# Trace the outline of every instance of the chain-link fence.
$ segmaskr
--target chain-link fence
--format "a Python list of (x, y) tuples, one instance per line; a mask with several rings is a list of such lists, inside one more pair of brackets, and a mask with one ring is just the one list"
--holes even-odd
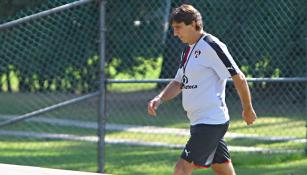
[[(1, 140), (1, 154), (0, 162), (5, 163), (21, 164), (90, 171), (97, 171), (97, 134), (98, 104), (97, 92), (99, 88), (99, 58), (98, 54), (99, 42), (99, 10), (98, 1), (79, 1), (82, 3), (65, 5), (71, 2), (71, 0), (61, 1), (47, 1), (37, 8), (33, 9), (30, 8), (17, 12), (15, 16), (10, 17), (11, 20), (23, 18), (16, 22), (2, 23), (0, 35), (0, 100), (0, 113), (2, 122), (13, 119), (17, 116), (30, 119), (1, 128), (0, 134)], [(30, 19), (28, 15), (34, 15)]]
[[(268, 1), (218, 0), (195, 1), (159, 0), (107, 1), (103, 29), (99, 29), (99, 1), (91, 0), (76, 1), (72, 0), (47, 0), (33, 8), (24, 9), (13, 16), (2, 19), (2, 23), (6, 22), (54, 8), (58, 8), (57, 12), (50, 12), (30, 20), (25, 18), (12, 26), (0, 28), (0, 116), (2, 122), (20, 115), (24, 117), (37, 115), (30, 119), (0, 128), (1, 162), (90, 171), (96, 171), (98, 154), (97, 141), (97, 122), (99, 114), (99, 105), (100, 71), (99, 42), (101, 32), (105, 37), (105, 54), (106, 96), (105, 103), (107, 120), (105, 140), (106, 144), (104, 157), (98, 159), (105, 159), (107, 173), (126, 174), (170, 174), (174, 163), (177, 159), (189, 135), (189, 123), (181, 106), (181, 98), (177, 97), (173, 101), (164, 103), (159, 109), (157, 118), (147, 116), (147, 102), (161, 91), (170, 78), (174, 76), (179, 63), (179, 56), (182, 46), (178, 40), (172, 36), (172, 32), (168, 25), (169, 12), (174, 7), (185, 2), (195, 5), (203, 15), (205, 31), (219, 37), (227, 46), (243, 72), (249, 77), (254, 106), (259, 118), (253, 126), (247, 127), (241, 118), (241, 103), (231, 82), (227, 86), (227, 101), (231, 118), (230, 128), (225, 138), (232, 153), (255, 152), (278, 154), (299, 154), (304, 151), (306, 130), (306, 64), (306, 22), (307, 2), (303, 0)], [(78, 1), (78, 5), (64, 5)]]

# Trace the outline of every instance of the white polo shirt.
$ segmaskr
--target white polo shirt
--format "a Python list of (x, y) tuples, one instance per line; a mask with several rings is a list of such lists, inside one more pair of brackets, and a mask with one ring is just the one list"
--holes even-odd
[[(238, 67), (229, 52), (225, 44), (215, 37), (206, 33), (194, 44), (190, 46), (190, 50), (187, 56), (186, 62), (181, 64), (178, 70), (174, 80), (182, 83), (182, 103), (185, 110), (190, 121), (191, 125), (200, 124), (221, 124), (227, 122), (229, 119), (228, 109), (225, 102), (225, 94), (226, 80), (232, 76), (238, 74), (240, 71)], [(185, 55), (184, 50), (181, 60), (183, 60)]]

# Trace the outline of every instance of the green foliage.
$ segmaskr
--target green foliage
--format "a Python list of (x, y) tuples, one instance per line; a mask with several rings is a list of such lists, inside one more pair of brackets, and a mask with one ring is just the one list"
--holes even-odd
[[(112, 0), (114, 1), (109, 1), (106, 7), (106, 25), (108, 30), (106, 32), (106, 43), (107, 41), (106, 49), (107, 61), (111, 64), (113, 62), (117, 62), (116, 71), (132, 75), (136, 74), (132, 71), (131, 67), (137, 67), (143, 64), (143, 60), (138, 59), (143, 58), (150, 60), (156, 60), (161, 54), (163, 47), (164, 25), (163, 16), (169, 14), (164, 14), (165, 8), (165, 1), (163, 0), (148, 1), (138, 0), (128, 0), (124, 3), (120, 0)], [(121, 61), (113, 61), (117, 59)], [(152, 2), (155, 5), (151, 5)]]
[[(98, 70), (99, 60), (97, 55), (88, 59), (86, 64), (84, 64), (82, 68), (77, 68), (74, 66), (70, 66), (65, 68), (61, 76), (55, 76), (50, 78), (42, 79), (41, 75), (37, 72), (33, 72), (33, 75), (30, 74), (25, 77), (20, 70), (16, 69), (14, 65), (9, 65), (9, 73), (0, 75), (0, 91), (7, 92), (22, 92), (26, 91), (31, 92), (54, 91), (69, 92), (73, 92), (79, 94), (90, 88), (97, 88), (98, 84)], [(87, 78), (85, 82), (84, 78)]]
[(256, 73), (258, 75), (257, 78), (261, 78), (270, 77), (274, 78), (279, 77), (281, 76), (281, 72), (280, 68), (274, 68), (274, 65), (270, 62), (272, 62), (272, 60), (269, 56), (269, 55), (264, 56), (266, 57), (261, 58), (253, 65), (249, 65), (241, 66), (241, 68), (240, 68), (242, 71), (246, 76), (247, 77), (254, 77), (252, 76)]
[[(6, 91), (63, 91), (72, 92), (74, 87), (78, 92), (86, 92), (98, 88), (99, 74), (99, 62), (87, 64), (90, 59), (98, 55), (98, 45), (99, 31), (98, 27), (99, 9), (95, 2), (46, 17), (0, 32), (0, 78), (0, 88)], [(208, 0), (203, 2), (195, 1), (189, 2), (198, 8), (204, 17), (205, 30), (215, 35), (228, 45), (229, 49), (237, 62), (248, 77), (271, 77), (302, 76), (306, 73), (305, 64), (304, 17), (307, 10), (303, 1), (299, 0), (280, 2), (276, 0), (270, 1), (258, 1), (247, 3), (241, 0), (237, 1), (223, 0)], [(106, 66), (112, 66), (107, 73), (108, 78), (114, 78), (116, 74), (126, 74), (121, 78), (148, 77), (146, 68), (147, 64), (155, 65), (144, 60), (158, 60), (162, 54), (161, 77), (168, 78), (173, 77), (179, 62), (178, 58), (180, 47), (178, 40), (174, 40), (170, 30), (165, 33), (165, 25), (170, 10), (165, 0), (152, 1), (128, 0), (123, 3), (117, 0), (107, 2), (106, 11)], [(8, 21), (66, 4), (75, 0), (55, 1), (48, 0), (44, 1), (27, 0), (22, 2), (14, 1), (1, 1), (0, 11), (3, 13), (1, 21)], [(183, 1), (178, 0), (172, 0), (171, 7), (179, 6)], [(11, 82), (9, 77), (18, 77), (18, 87), (13, 87), (17, 81)], [(278, 9), (283, 9), (282, 14)]]
[(252, 77), (270, 77), (274, 76), (287, 77), (303, 77), (306, 73), (306, 42), (304, 38), (306, 37), (306, 12), (307, 10), (306, 1), (302, 0), (288, 0), (284, 1), (274, 0), (260, 0), (248, 2), (241, 0), (234, 1), (230, 0), (207, 0), (201, 2), (194, 0), (189, 2), (198, 8), (202, 14), (206, 32), (214, 34), (225, 43), (236, 61), (241, 66), (248, 67), (248, 75)]
[[(0, 89), (8, 92), (17, 91), (24, 92), (29, 91), (33, 92), (54, 91), (81, 93), (91, 91), (98, 88), (99, 74), (98, 45), (96, 41), (98, 37), (98, 17), (99, 15), (98, 8), (95, 3), (90, 3), (80, 7), (64, 11), (59, 14), (54, 14), (23, 24), (17, 26), (0, 32), (0, 38), (0, 54), (0, 76), (2, 81), (0, 83)], [(73, 0), (65, 1), (49, 1), (35, 10), (31, 10), (19, 11), (13, 18), (19, 18), (41, 10), (45, 10), (65, 4)]]
[[(241, 70), (245, 75), (245, 76), (249, 78), (253, 78), (256, 73), (258, 79), (259, 78), (269, 78), (269, 77), (273, 78), (277, 78), (281, 76), (282, 76), (280, 68), (274, 68), (275, 66), (271, 63), (272, 61), (272, 59), (270, 59), (269, 55), (264, 56), (266, 57), (261, 58), (253, 65), (245, 65), (241, 66)], [(262, 81), (261, 86), (263, 88), (267, 87), (267, 83)], [(249, 84), (251, 88), (255, 87), (254, 83), (249, 83)]]
[(108, 76), (115, 79), (154, 79), (158, 78), (158, 76), (161, 70), (162, 59), (160, 56), (157, 60), (149, 59), (149, 60), (139, 57), (138, 56), (137, 60), (140, 64), (137, 66), (131, 66), (127, 73), (117, 70), (122, 61), (123, 60), (117, 59), (113, 59), (112, 62), (108, 63), (105, 68), (108, 73)]
[[(157, 60), (153, 59), (149, 59), (141, 58), (139, 56), (138, 61), (142, 63), (141, 64), (137, 66), (131, 66), (128, 74), (124, 71), (119, 71), (115, 68), (121, 67), (117, 65), (119, 65), (121, 61), (120, 59), (113, 59), (108, 65), (107, 63), (106, 70), (109, 78), (118, 79), (116, 80), (127, 79), (136, 79), (140, 80), (142, 79), (146, 80), (151, 79), (158, 79), (160, 73), (161, 71), (162, 59), (160, 56)], [(108, 84), (108, 90), (112, 92), (128, 92), (152, 89), (156, 86), (157, 83), (133, 83), (122, 85), (124, 84), (118, 84), (112, 83), (114, 84)]]

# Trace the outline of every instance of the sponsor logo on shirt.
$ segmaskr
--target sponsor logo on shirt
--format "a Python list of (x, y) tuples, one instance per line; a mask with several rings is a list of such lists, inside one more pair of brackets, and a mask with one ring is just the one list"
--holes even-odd
[(197, 87), (197, 85), (189, 85), (187, 84), (189, 81), (187, 76), (185, 74), (184, 76), (183, 74), (182, 79), (181, 89), (196, 89)]
[(195, 89), (199, 86), (195, 85), (185, 85), (183, 83), (181, 89)]

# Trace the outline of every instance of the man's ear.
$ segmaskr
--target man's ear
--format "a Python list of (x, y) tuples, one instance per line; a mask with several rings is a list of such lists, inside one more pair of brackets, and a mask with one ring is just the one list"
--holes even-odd
[(196, 21), (192, 21), (191, 26), (192, 24), (192, 27), (196, 29)]

